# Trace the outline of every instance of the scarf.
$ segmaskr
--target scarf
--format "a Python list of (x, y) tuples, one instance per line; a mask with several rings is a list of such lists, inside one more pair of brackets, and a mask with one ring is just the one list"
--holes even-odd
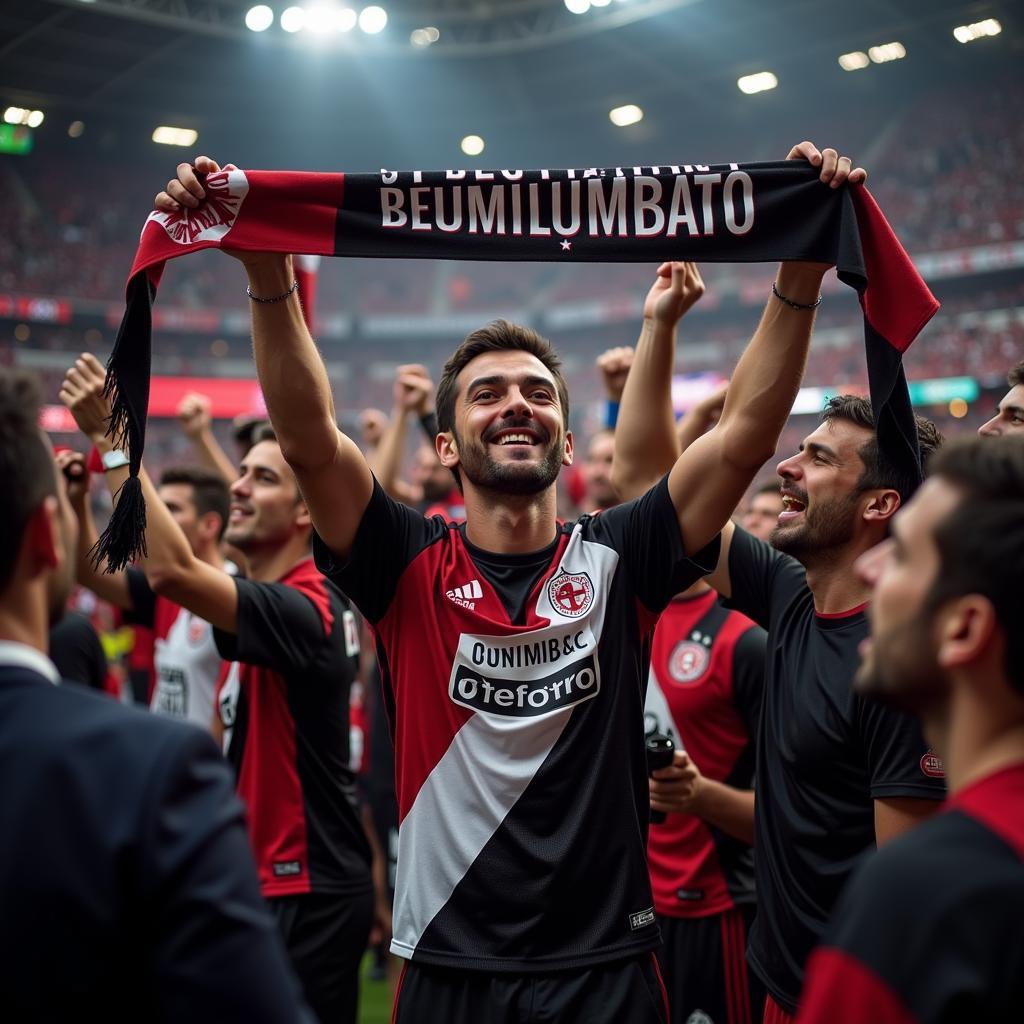
[(203, 180), (206, 198), (198, 209), (148, 215), (126, 289), (126, 309), (108, 365), (107, 392), (112, 401), (110, 435), (129, 457), (130, 472), (95, 554), (115, 572), (144, 550), (145, 509), (138, 477), (144, 446), (150, 375), (152, 304), (167, 260), (209, 247), (333, 256), (568, 262), (660, 262), (666, 260), (717, 262), (811, 261), (835, 265), (840, 280), (857, 290), (863, 313), (869, 385), (879, 444), (893, 465), (921, 480), (916, 427), (902, 365), (902, 354), (939, 307), (866, 188), (832, 188), (819, 182), (818, 171), (802, 160), (763, 163), (538, 170), (403, 172), (383, 170), (378, 174), (244, 171), (230, 165)]

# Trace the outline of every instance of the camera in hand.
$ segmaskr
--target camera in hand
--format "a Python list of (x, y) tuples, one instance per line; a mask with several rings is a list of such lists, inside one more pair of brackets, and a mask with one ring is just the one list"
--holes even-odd
[[(674, 757), (675, 745), (671, 737), (663, 733), (656, 731), (648, 734), (646, 738), (646, 749), (647, 767), (649, 775), (658, 770), (671, 765)], [(651, 809), (650, 814), (650, 823), (659, 824), (664, 822), (666, 818), (666, 812)]]

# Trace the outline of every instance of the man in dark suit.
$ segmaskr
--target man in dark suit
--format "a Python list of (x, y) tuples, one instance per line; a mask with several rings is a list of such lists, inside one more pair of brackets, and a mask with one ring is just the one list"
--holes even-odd
[(37, 421), (39, 400), (32, 378), (0, 369), (0, 475), (6, 492), (0, 507), (0, 830), (0, 1001), (5, 1020), (60, 1021), (102, 1014), (105, 1021), (310, 1021), (272, 921), (261, 902), (255, 871), (230, 773), (211, 739), (193, 727), (133, 710), (77, 688), (61, 687), (58, 672), (46, 654), (48, 628), (62, 610), (73, 579), (76, 524)]

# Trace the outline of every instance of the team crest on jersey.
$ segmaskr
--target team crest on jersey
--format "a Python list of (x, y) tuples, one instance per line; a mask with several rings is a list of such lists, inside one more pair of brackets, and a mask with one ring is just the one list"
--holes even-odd
[(673, 681), (681, 685), (693, 684), (703, 677), (708, 668), (710, 660), (709, 648), (700, 640), (689, 639), (679, 642), (669, 657), (668, 666), (669, 675)]
[(551, 579), (548, 585), (548, 597), (551, 604), (561, 615), (573, 618), (581, 617), (590, 610), (594, 599), (594, 587), (589, 575), (585, 572), (577, 573), (568, 573), (563, 571)]
[(207, 624), (204, 620), (191, 616), (188, 627), (188, 640), (191, 645), (196, 646), (202, 643), (205, 636)]
[(920, 759), (920, 767), (923, 774), (932, 778), (945, 778), (944, 764), (941, 758), (933, 752), (929, 751)]
[(155, 221), (162, 226), (171, 240), (184, 246), (204, 241), (219, 241), (228, 233), (235, 222), (248, 191), (249, 185), (244, 171), (230, 165), (218, 172), (208, 175), (204, 184), (206, 199), (198, 209), (183, 208), (175, 212), (153, 211), (146, 222)]

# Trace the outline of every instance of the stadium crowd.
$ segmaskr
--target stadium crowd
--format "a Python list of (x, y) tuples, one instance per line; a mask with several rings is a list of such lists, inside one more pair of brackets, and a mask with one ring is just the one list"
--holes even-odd
[[(205, 310), (227, 306), (248, 280), (253, 337), (175, 334), (159, 340), (155, 373), (216, 378), (210, 363), (254, 359), (267, 413), (218, 418), (200, 391), (151, 424), (142, 470), (110, 428), (118, 395), (104, 368), (111, 328), (33, 327), (36, 373), (0, 366), (0, 461), (9, 489), (0, 536), (0, 764), (38, 782), (29, 800), (0, 801), (9, 842), (3, 856), (2, 986), (13, 1020), (61, 1020), (100, 1004), (111, 1020), (357, 1021), (360, 964), (369, 949), (394, 982), (394, 1022), (549, 1021), (644, 1024), (1013, 1021), (1024, 1006), (1024, 948), (1015, 933), (1024, 904), (1024, 692), (1020, 582), (1024, 558), (1024, 287), (1017, 273), (997, 277), (983, 298), (953, 281), (941, 314), (904, 357), (907, 378), (972, 377), (996, 406), (926, 404), (929, 419), (870, 389), (854, 306), (827, 288), (824, 264), (784, 262), (760, 292), (761, 321), (741, 298), (756, 274), (679, 263), (551, 274), (538, 264), (509, 284), (498, 265), (325, 262), (314, 303), (303, 304), (290, 255), (204, 253), (199, 271), (170, 275), (160, 303)], [(1009, 171), (1024, 153), (1018, 97), (1001, 93), (953, 136), (947, 119), (912, 111), (877, 172), (879, 199), (913, 254), (1024, 238), (1024, 197)], [(112, 301), (121, 295), (125, 221), (144, 204), (127, 186), (102, 208), (75, 198), (63, 170), (27, 180), (0, 164), (19, 203), (0, 207), (0, 291)], [(473, 330), (453, 354), (414, 337), (389, 339), (379, 360), (330, 371), (344, 345), (313, 342), (319, 317), (411, 316), (517, 309), (530, 313), (598, 298), (623, 310), (611, 322), (544, 332), (500, 318)], [(217, 164), (198, 157), (160, 189), (158, 209), (198, 209)], [(788, 154), (819, 169), (822, 185), (859, 189), (866, 173), (848, 158), (805, 141)], [(146, 541), (131, 566), (107, 558), (111, 538), (140, 526)], [(672, 370), (705, 375), (696, 398), (673, 402)], [(42, 436), (39, 405), (58, 401), (74, 422)], [(61, 933), (53, 953), (23, 938), (42, 917)], [(814, 412), (790, 415), (801, 385), (829, 391)], [(56, 979), (46, 977), (50, 955), (70, 964)]]

